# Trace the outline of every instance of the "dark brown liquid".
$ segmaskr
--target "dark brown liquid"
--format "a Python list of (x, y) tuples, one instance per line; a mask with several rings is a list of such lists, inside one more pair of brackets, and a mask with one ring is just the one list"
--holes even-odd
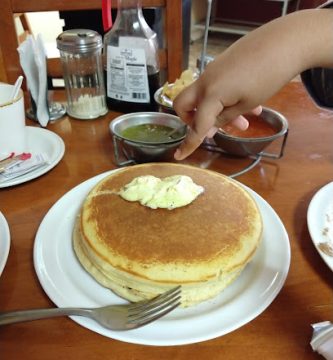
[[(150, 97), (150, 103), (141, 103), (131, 102), (119, 100), (114, 99), (107, 96), (106, 99), (107, 105), (110, 110), (120, 112), (126, 113), (137, 112), (141, 112), (158, 111), (158, 106), (154, 99), (154, 94), (160, 86), (160, 73), (159, 72), (148, 75), (148, 81)], [(104, 71), (105, 84), (107, 80), (106, 75), (106, 71)]]

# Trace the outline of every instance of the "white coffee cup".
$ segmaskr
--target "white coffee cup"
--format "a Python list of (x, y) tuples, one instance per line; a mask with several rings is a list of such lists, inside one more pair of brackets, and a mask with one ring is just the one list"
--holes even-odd
[(14, 86), (9, 84), (0, 83), (0, 159), (12, 154), (10, 153), (20, 154), (27, 151), (26, 129), (25, 124), (24, 99), (23, 92), (21, 89), (16, 98), (12, 99), (11, 98), (14, 88)]

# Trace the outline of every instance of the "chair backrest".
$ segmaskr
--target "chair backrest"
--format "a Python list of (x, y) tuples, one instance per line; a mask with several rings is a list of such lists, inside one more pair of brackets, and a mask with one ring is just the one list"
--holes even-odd
[[(0, 23), (0, 47), (2, 51), (3, 58), (2, 60), (7, 82), (14, 83), (17, 78), (22, 72), (17, 51), (18, 43), (18, 38), (14, 20), (15, 14), (34, 12), (51, 11), (97, 10), (101, 8), (101, 0), (40, 0), (1, 0)], [(182, 68), (182, 1), (178, 0), (142, 0), (142, 4), (143, 8), (161, 8), (163, 11), (163, 18), (164, 24), (163, 29), (164, 45), (159, 54), (160, 60), (161, 70), (166, 70), (167, 78), (168, 82), (174, 82), (177, 77), (181, 74)], [(48, 75), (52, 78), (57, 78), (61, 77), (62, 71), (60, 60), (56, 59), (48, 59), (47, 63), (48, 71)], [(116, 1), (113, 1), (112, 7), (117, 8)]]

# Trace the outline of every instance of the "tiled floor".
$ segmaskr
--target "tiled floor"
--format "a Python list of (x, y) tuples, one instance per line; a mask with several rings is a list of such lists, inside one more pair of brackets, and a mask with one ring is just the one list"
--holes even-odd
[[(206, 54), (209, 56), (214, 57), (222, 52), (229, 46), (236, 41), (241, 37), (239, 35), (235, 35), (223, 33), (215, 32), (210, 32), (208, 36), (207, 47)], [(201, 56), (203, 48), (203, 38), (198, 40), (194, 41), (190, 44), (189, 57), (189, 68), (193, 70), (197, 68), (197, 59), (201, 59)], [(299, 74), (291, 81), (301, 81)]]
[[(235, 41), (240, 37), (238, 35), (234, 35), (222, 33), (214, 32), (209, 32), (207, 43), (206, 55), (214, 57), (222, 52)], [(201, 59), (203, 48), (203, 38), (195, 41), (193, 41), (190, 45), (189, 64), (189, 68), (194, 69), (197, 63), (197, 59)]]

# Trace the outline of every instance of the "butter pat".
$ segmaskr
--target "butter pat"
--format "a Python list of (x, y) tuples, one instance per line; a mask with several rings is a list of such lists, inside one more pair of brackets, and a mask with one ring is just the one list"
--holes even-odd
[(177, 175), (172, 176), (162, 179), (149, 175), (134, 178), (131, 182), (120, 189), (119, 194), (122, 198), (128, 201), (138, 201), (143, 205), (153, 209), (161, 208), (172, 209), (188, 205), (196, 199), (200, 194), (204, 192), (204, 188), (194, 183), (189, 176)]

